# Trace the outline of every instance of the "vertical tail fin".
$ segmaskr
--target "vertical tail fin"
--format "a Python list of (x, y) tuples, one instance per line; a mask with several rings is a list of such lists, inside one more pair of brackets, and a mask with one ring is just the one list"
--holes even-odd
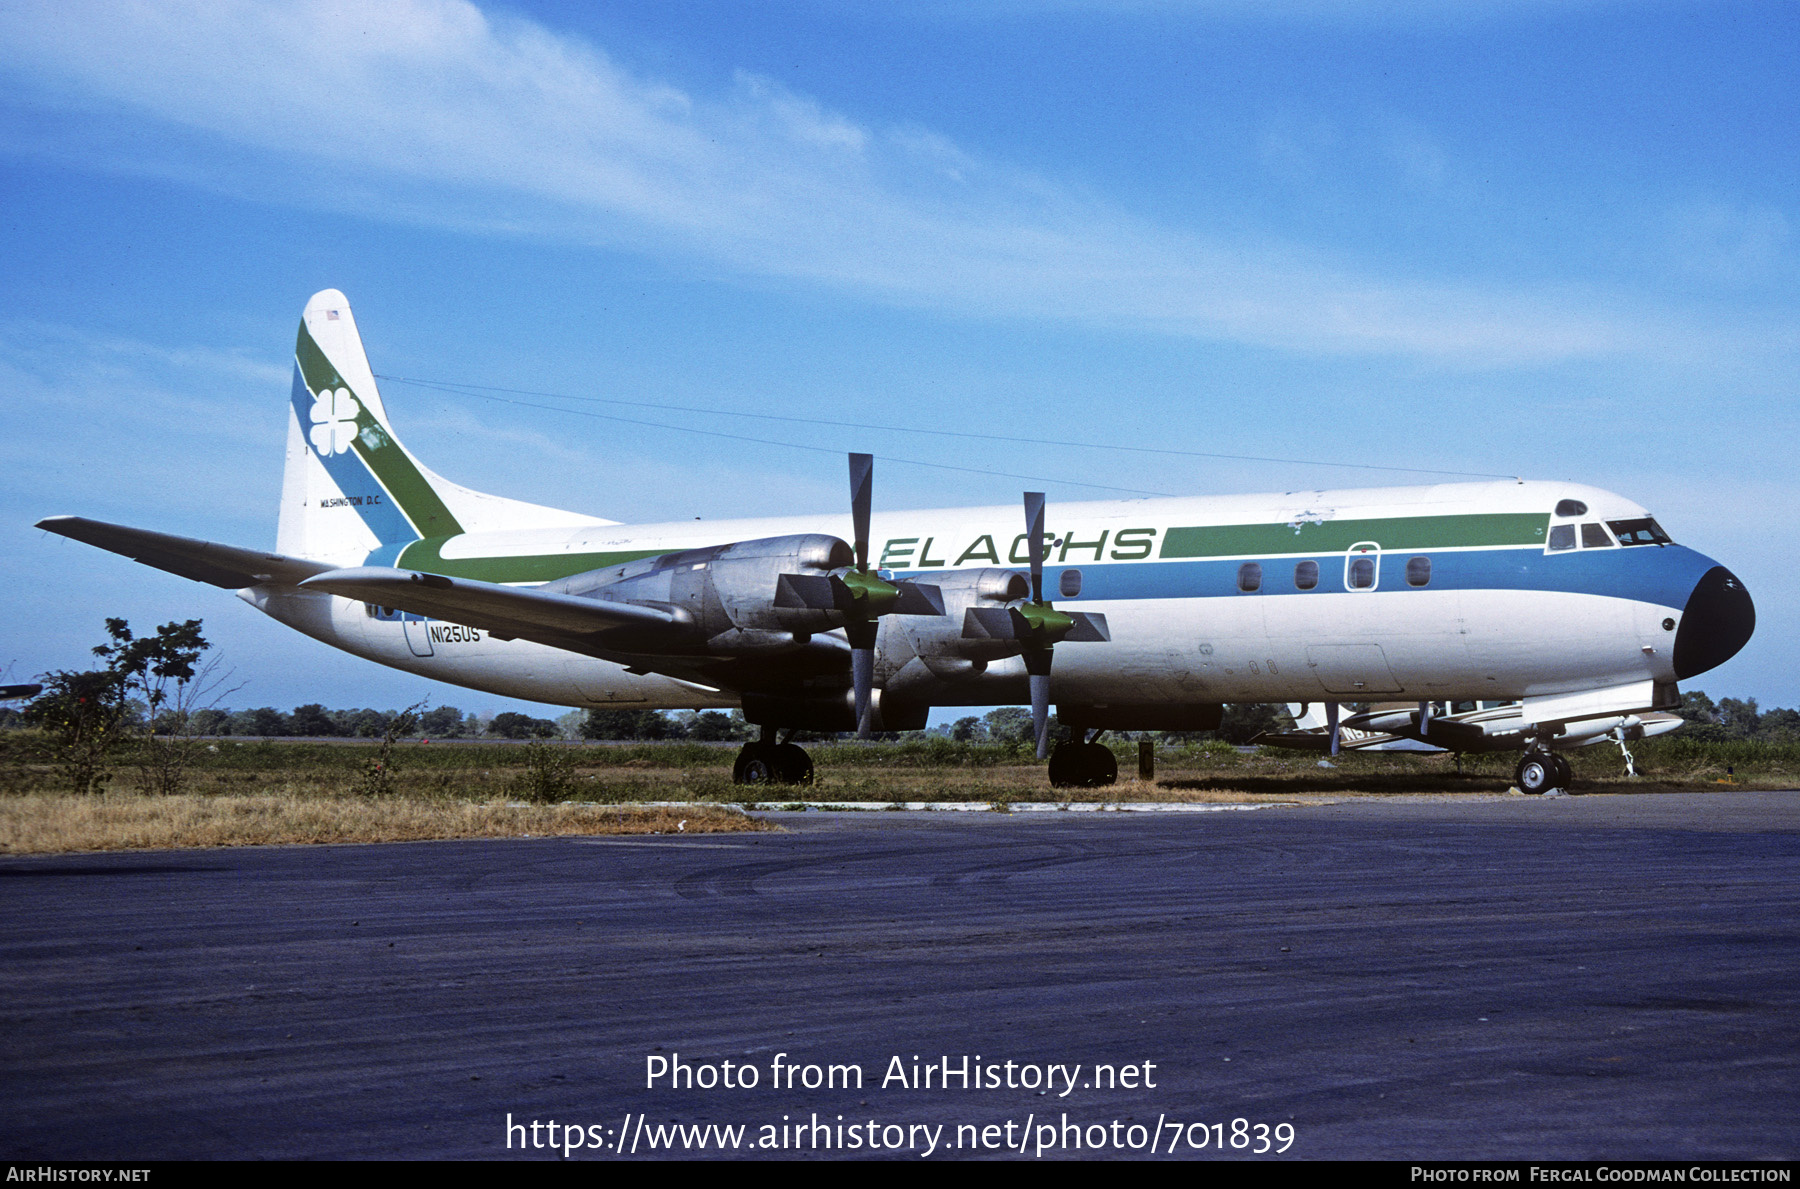
[(444, 480), (420, 463), (393, 434), (348, 301), (341, 292), (331, 288), (315, 294), (305, 307), (296, 339), (287, 449), (277, 547), (282, 554), (357, 565), (377, 550), (424, 538), (445, 538), (473, 530), (607, 524), (611, 522), (475, 492)]

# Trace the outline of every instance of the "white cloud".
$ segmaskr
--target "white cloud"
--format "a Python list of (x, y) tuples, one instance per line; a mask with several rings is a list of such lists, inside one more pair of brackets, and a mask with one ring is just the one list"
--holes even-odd
[[(1654, 351), (1678, 335), (1644, 317), (1538, 292), (1496, 293), (1469, 286), (1384, 280), (1295, 246), (1222, 241), (1199, 232), (1146, 223), (1110, 205), (968, 154), (928, 130), (871, 129), (765, 79), (745, 75), (719, 97), (691, 95), (632, 73), (589, 44), (516, 18), (489, 15), (464, 0), (310, 0), (266, 5), (240, 0), (78, 3), (61, 0), (0, 8), (0, 43), (16, 81), (37, 103), (92, 110), (116, 125), (122, 113), (252, 160), (224, 187), (262, 187), (260, 197), (484, 230), (691, 256), (754, 274), (823, 283), (877, 300), (984, 316), (1026, 316), (1320, 352), (1389, 353), (1476, 366)], [(1442, 165), (1414, 154), (1409, 167), (1432, 172)]]

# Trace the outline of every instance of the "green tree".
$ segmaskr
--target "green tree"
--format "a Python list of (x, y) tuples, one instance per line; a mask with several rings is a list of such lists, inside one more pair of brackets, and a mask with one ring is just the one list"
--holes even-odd
[(957, 719), (951, 726), (949, 734), (951, 739), (957, 742), (980, 742), (986, 738), (987, 732), (981, 720), (973, 715)]
[(596, 709), (589, 709), (580, 729), (581, 738), (593, 740), (656, 740), (681, 737), (685, 733), (680, 724), (673, 722), (659, 711), (646, 709)]
[(559, 733), (555, 723), (549, 719), (535, 718), (516, 712), (504, 712), (495, 716), (488, 728), (488, 733), (497, 737), (510, 739), (555, 738)]
[[(198, 619), (161, 625), (153, 636), (137, 638), (124, 619), (107, 618), (106, 626), (110, 641), (91, 650), (106, 667), (83, 672), (61, 671), (44, 675), (45, 690), (27, 709), (27, 718), (47, 733), (56, 760), (79, 795), (102, 790), (110, 778), (110, 763), (122, 748), (136, 741), (146, 789), (175, 793), (183, 784), (193, 733), (190, 726), (196, 696), (215, 687), (211, 666), (201, 667), (200, 659), (208, 647)], [(141, 723), (134, 718), (133, 703), (140, 699), (144, 708)], [(134, 728), (141, 725), (142, 737), (134, 737)]]
[(287, 716), (269, 706), (237, 712), (231, 716), (231, 733), (235, 735), (263, 737), (284, 737), (291, 734)]
[(333, 715), (321, 704), (314, 703), (295, 707), (289, 719), (289, 731), (292, 735), (308, 737), (327, 737), (340, 734), (338, 724), (333, 721)]
[(447, 706), (439, 706), (423, 713), (420, 718), (420, 729), (426, 737), (447, 738), (457, 738), (465, 734), (463, 713), (458, 708)]
[(741, 711), (724, 712), (716, 710), (707, 710), (696, 713), (691, 712), (683, 716), (683, 726), (688, 739), (698, 742), (720, 742), (746, 740), (752, 737), (754, 731), (743, 718)]
[(125, 740), (127, 706), (121, 676), (109, 669), (92, 671), (56, 671), (42, 675), (44, 690), (25, 710), (26, 722), (45, 731), (53, 758), (77, 795), (102, 792), (111, 777), (109, 761)]

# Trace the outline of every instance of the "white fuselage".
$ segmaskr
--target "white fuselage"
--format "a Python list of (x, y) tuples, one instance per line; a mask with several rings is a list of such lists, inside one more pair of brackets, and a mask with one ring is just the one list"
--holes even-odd
[[(1090, 703), (1312, 702), (1327, 699), (1518, 699), (1674, 680), (1673, 633), (1697, 577), (1714, 563), (1682, 547), (1599, 545), (1552, 552), (1547, 543), (1557, 501), (1574, 496), (1593, 509), (1577, 519), (1591, 523), (1644, 517), (1644, 509), (1609, 493), (1569, 484), (1504, 482), (1347, 491), (1051, 505), (1045, 594), (1064, 608), (1105, 614), (1112, 640), (1056, 648), (1055, 698)], [(521, 698), (573, 706), (721, 707), (738, 705), (738, 695), (534, 643), (499, 639), (475, 628), (390, 614), (341, 597), (256, 586), (242, 596), (278, 620), (356, 655), (442, 681)], [(604, 524), (462, 535), (389, 549), (371, 560), (401, 568), (528, 584), (652, 554), (795, 533), (850, 534), (848, 515), (639, 525)], [(883, 570), (925, 582), (957, 569), (1025, 565), (1018, 508), (988, 507), (875, 514), (871, 557)], [(939, 692), (935, 703), (977, 705), (1020, 700), (1024, 672), (1016, 656)], [(1244, 567), (1260, 568), (1252, 590)], [(1416, 583), (1419, 558), (1430, 576)]]

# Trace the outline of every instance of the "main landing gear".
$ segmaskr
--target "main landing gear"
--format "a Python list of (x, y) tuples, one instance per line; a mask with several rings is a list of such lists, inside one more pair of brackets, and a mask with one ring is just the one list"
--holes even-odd
[(1554, 788), (1567, 788), (1572, 778), (1572, 770), (1568, 760), (1551, 751), (1534, 749), (1527, 751), (1520, 761), (1515, 771), (1515, 780), (1519, 789), (1527, 794), (1542, 794)]
[(1051, 785), (1058, 788), (1079, 787), (1085, 788), (1109, 786), (1117, 781), (1117, 759), (1111, 750), (1097, 742), (1101, 732), (1096, 730), (1091, 739), (1083, 738), (1088, 733), (1079, 729), (1077, 739), (1059, 743), (1053, 749), (1048, 762), (1048, 774)]
[(735, 784), (766, 784), (811, 785), (814, 779), (814, 767), (810, 755), (798, 745), (786, 741), (775, 742), (773, 731), (765, 728), (762, 739), (745, 744), (734, 763), (733, 780)]

